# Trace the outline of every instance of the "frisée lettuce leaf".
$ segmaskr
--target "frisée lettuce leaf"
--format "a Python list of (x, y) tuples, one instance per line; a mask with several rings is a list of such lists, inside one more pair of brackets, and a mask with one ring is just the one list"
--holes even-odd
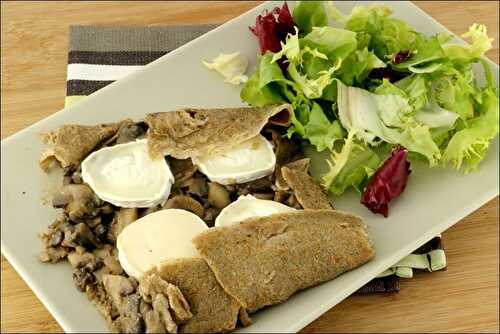
[(348, 187), (353, 187), (361, 193), (368, 179), (375, 171), (379, 165), (380, 159), (376, 153), (364, 144), (356, 141), (355, 136), (356, 130), (351, 130), (339, 152), (332, 149), (332, 154), (330, 160), (327, 160), (329, 167), (329, 171), (322, 178), (324, 187), (332, 193), (336, 195), (341, 195)]

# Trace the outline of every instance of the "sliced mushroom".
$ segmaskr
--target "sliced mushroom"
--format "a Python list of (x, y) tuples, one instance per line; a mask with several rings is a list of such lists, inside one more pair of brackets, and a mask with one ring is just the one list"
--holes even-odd
[(126, 277), (118, 275), (107, 275), (103, 277), (103, 283), (106, 290), (110, 295), (113, 299), (120, 310), (119, 304), (121, 303), (121, 297), (126, 296), (133, 293), (135, 289), (133, 285)]
[(40, 256), (40, 260), (43, 262), (57, 262), (62, 259), (65, 258), (70, 250), (66, 248), (62, 244), (65, 238), (66, 231), (75, 229), (75, 228), (63, 219), (59, 219), (49, 226), (47, 232), (40, 235), (40, 236), (44, 250)]
[(168, 333), (177, 333), (177, 325), (174, 321), (169, 311), (169, 303), (166, 297), (162, 294), (157, 294), (153, 301), (153, 307), (154, 311), (158, 313), (163, 322), (166, 329)]
[(86, 253), (80, 254), (77, 252), (72, 252), (67, 257), (70, 264), (74, 269), (78, 269), (82, 268), (89, 272), (93, 272), (97, 269), (102, 266), (102, 261), (91, 253)]
[(73, 281), (78, 290), (82, 291), (80, 292), (85, 292), (87, 286), (93, 285), (95, 283), (95, 279), (94, 275), (83, 268), (78, 268), (74, 270), (73, 275)]
[(197, 175), (187, 180), (187, 185), (188, 187), (187, 192), (192, 195), (194, 195), (199, 198), (201, 199), (207, 196), (208, 192), (207, 184), (207, 180), (204, 176), (200, 175)]
[(104, 203), (100, 208), (100, 213), (106, 215), (110, 214), (114, 212), (113, 206), (112, 205), (108, 203)]
[(45, 249), (44, 249), (40, 255), (39, 258), (41, 262), (49, 262), (56, 263), (63, 259), (67, 257), (68, 253), (68, 252), (65, 248), (61, 247), (49, 247)]
[(108, 232), (107, 228), (103, 225), (101, 224), (92, 229), (92, 231), (97, 238), (102, 242), (106, 242), (106, 240)]
[(285, 202), (284, 204), (285, 204), (291, 207), (298, 209), (302, 209), (302, 207), (298, 201), (294, 194), (291, 194)]
[(141, 279), (138, 290), (142, 298), (148, 303), (152, 303), (155, 295), (159, 293), (165, 293), (168, 286), (168, 283), (162, 279), (158, 274), (154, 273), (145, 276), (145, 278)]
[(63, 208), (65, 213), (69, 219), (75, 221), (81, 219), (94, 217), (99, 213), (101, 204), (102, 204), (100, 200), (87, 185), (81, 184), (69, 184), (62, 187), (58, 193), (53, 198), (52, 203), (55, 208)]
[(149, 214), (160, 210), (161, 208), (161, 206), (159, 205), (152, 207), (142, 210), (139, 215), (139, 218), (141, 218)]
[(170, 306), (173, 312), (175, 319), (182, 322), (186, 321), (193, 317), (193, 315), (190, 310), (190, 306), (182, 293), (178, 287), (172, 284), (168, 284), (167, 289), (167, 294)]
[(197, 172), (197, 167), (193, 164), (191, 159), (176, 159), (172, 157), (169, 157), (168, 160), (170, 168), (174, 176), (175, 181), (174, 188), (181, 184), (186, 180), (193, 176)]
[(208, 202), (215, 207), (219, 209), (222, 209), (231, 203), (230, 202), (229, 194), (225, 187), (219, 184), (214, 182), (210, 182), (209, 184), (208, 182)]
[(202, 205), (192, 197), (184, 195), (178, 195), (169, 199), (164, 206), (165, 209), (172, 209), (170, 208), (179, 209), (183, 209), (191, 212), (195, 214), (201, 218), (203, 218), (204, 214), (204, 209)]
[(219, 214), (221, 210), (217, 208), (211, 206), (205, 209), (205, 214), (203, 218), (203, 219), (208, 225), (215, 220), (215, 219)]
[(264, 177), (250, 182), (241, 184), (237, 186), (238, 190), (237, 191), (238, 196), (256, 193), (261, 192), (266, 192), (270, 190), (273, 183), (272, 182), (270, 177)]
[(87, 225), (83, 223), (78, 223), (75, 227), (76, 238), (77, 244), (82, 246), (88, 249), (92, 249), (100, 246), (100, 243), (96, 237)]
[(63, 231), (58, 229), (56, 230), (49, 231), (49, 232), (46, 236), (42, 236), (42, 241), (44, 237), (46, 240), (44, 243), (48, 246), (56, 247), (57, 246), (62, 242), (64, 235)]
[(134, 291), (136, 290), (132, 282), (124, 276), (116, 275), (105, 275), (103, 278), (103, 284), (106, 291), (111, 297), (112, 300), (120, 315), (114, 322), (115, 327), (121, 332), (133, 333), (141, 331), (141, 317), (139, 313), (140, 296)]
[(72, 183), (72, 177), (69, 175), (65, 175), (64, 177), (63, 175), (63, 179), (62, 183), (64, 187), (65, 186), (68, 185)]
[(231, 193), (236, 191), (237, 190), (237, 186), (232, 184), (233, 185), (224, 185), (224, 186), (228, 191), (229, 192)]
[(274, 198), (274, 193), (272, 192), (269, 192), (265, 193), (254, 193), (251, 195), (259, 199), (266, 200), (273, 200)]
[(144, 300), (141, 300), (140, 311), (143, 317), (145, 328), (146, 333), (164, 333), (166, 330), (163, 324), (158, 313), (154, 312), (150, 304), (145, 302)]
[(117, 310), (112, 301), (110, 296), (106, 292), (102, 283), (96, 281), (95, 284), (91, 284), (86, 286), (84, 291), (87, 297), (97, 308), (105, 318), (110, 325), (112, 320), (116, 318), (119, 314), (118, 310)]
[(290, 192), (286, 191), (277, 191), (274, 193), (274, 197), (273, 200), (277, 202), (284, 203), (285, 203), (290, 196)]
[(132, 223), (138, 219), (138, 212), (137, 208), (120, 208), (120, 210), (115, 212), (115, 216), (111, 225), (110, 232), (107, 237), (114, 242), (116, 242), (118, 235), (122, 232), (124, 228)]
[(142, 317), (139, 310), (140, 300), (140, 296), (137, 294), (132, 294), (122, 298), (120, 312), (120, 316), (115, 320), (116, 324), (116, 328), (122, 333), (138, 333), (142, 331), (143, 324)]
[(271, 140), (275, 148), (274, 151), (275, 151), (276, 161), (278, 165), (282, 165), (287, 163), (291, 161), (293, 156), (300, 152), (300, 146), (292, 141), (294, 140), (286, 138), (283, 133), (274, 128), (267, 128), (264, 130), (264, 134), (271, 134)]
[(281, 166), (277, 165), (276, 165), (274, 174), (275, 176), (275, 183), (272, 187), (274, 190), (279, 191), (286, 191), (290, 190), (290, 188), (288, 184), (284, 179), (281, 170)]
[(103, 247), (99, 249), (94, 249), (93, 253), (96, 257), (102, 260), (103, 266), (98, 270), (94, 272), (95, 275), (100, 282), (103, 278), (106, 274), (119, 275), (123, 273), (123, 269), (120, 264), (117, 258), (117, 250), (112, 246), (108, 244)]
[(100, 216), (95, 217), (90, 219), (86, 219), (85, 222), (85, 224), (91, 228), (95, 228), (96, 227), (102, 223), (102, 217)]
[(83, 181), (81, 174), (81, 170), (77, 170), (79, 171), (75, 171), (71, 177), (71, 179), (72, 183), (77, 184), (81, 184)]

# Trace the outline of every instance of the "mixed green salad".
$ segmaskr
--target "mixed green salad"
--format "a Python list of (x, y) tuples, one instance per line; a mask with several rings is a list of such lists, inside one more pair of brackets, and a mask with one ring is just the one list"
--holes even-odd
[[(258, 16), (255, 27), (249, 28), (258, 38), (262, 53), (255, 73), (250, 77), (241, 90), (241, 99), (254, 107), (286, 102), (293, 104), (294, 114), (287, 136), (298, 136), (319, 151), (331, 150), (330, 169), (322, 178), (323, 186), (333, 194), (340, 195), (349, 188), (355, 188), (362, 196), (361, 202), (374, 212), (388, 216), (388, 202), (404, 190), (410, 171), (410, 161), (423, 160), (430, 166), (449, 166), (467, 173), (475, 169), (484, 157), (491, 141), (497, 136), (499, 119), (498, 95), (489, 66), (482, 57), (492, 46), (484, 25), (475, 24), (462, 36), (470, 41), (468, 45), (451, 43), (452, 36), (442, 33), (427, 37), (402, 20), (392, 17), (391, 9), (383, 5), (356, 6), (349, 15), (341, 13), (331, 2), (302, 1), (290, 13), (287, 4)], [(475, 63), (482, 64), (487, 84), (479, 86), (472, 70)]]

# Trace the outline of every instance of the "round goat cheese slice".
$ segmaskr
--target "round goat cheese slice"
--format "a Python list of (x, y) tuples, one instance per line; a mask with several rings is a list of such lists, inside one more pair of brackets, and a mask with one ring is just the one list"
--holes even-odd
[(166, 209), (149, 214), (137, 220), (129, 225), (119, 234), (117, 239), (118, 259), (123, 268), (128, 275), (138, 279), (147, 271), (160, 265), (167, 260), (188, 257), (200, 257), (191, 240), (200, 233), (208, 229), (207, 224), (196, 215), (188, 211), (179, 209)]
[(296, 211), (296, 209), (275, 201), (258, 199), (251, 195), (244, 196), (240, 196), (237, 200), (226, 207), (220, 212), (215, 221), (215, 226), (229, 226), (240, 222), (248, 218), (257, 217), (261, 217), (284, 212)]
[(174, 177), (165, 159), (152, 160), (148, 153), (147, 140), (138, 140), (138, 141), (106, 147), (92, 153), (81, 163), (83, 181), (89, 185), (99, 198), (116, 206), (129, 208), (136, 207), (151, 207), (163, 203), (169, 196)]
[(211, 181), (224, 185), (244, 183), (249, 182), (267, 176), (273, 172), (276, 164), (276, 158), (271, 143), (260, 134), (235, 146), (223, 153), (216, 155), (210, 155), (193, 158), (193, 163), (197, 165), (200, 171), (208, 177)]

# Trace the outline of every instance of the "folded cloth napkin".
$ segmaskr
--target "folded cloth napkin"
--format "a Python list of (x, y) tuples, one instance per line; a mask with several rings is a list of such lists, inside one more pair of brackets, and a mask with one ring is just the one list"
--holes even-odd
[[(67, 95), (64, 105), (68, 106), (90, 94), (127, 75), (215, 27), (215, 25), (198, 25), (194, 26), (138, 27), (114, 27), (74, 26), (70, 27), (70, 37), (67, 74)], [(414, 252), (384, 272), (360, 289), (357, 293), (392, 292), (399, 292), (399, 277), (412, 278), (414, 272), (431, 272), (446, 269), (446, 259), (440, 235), (439, 235)]]

